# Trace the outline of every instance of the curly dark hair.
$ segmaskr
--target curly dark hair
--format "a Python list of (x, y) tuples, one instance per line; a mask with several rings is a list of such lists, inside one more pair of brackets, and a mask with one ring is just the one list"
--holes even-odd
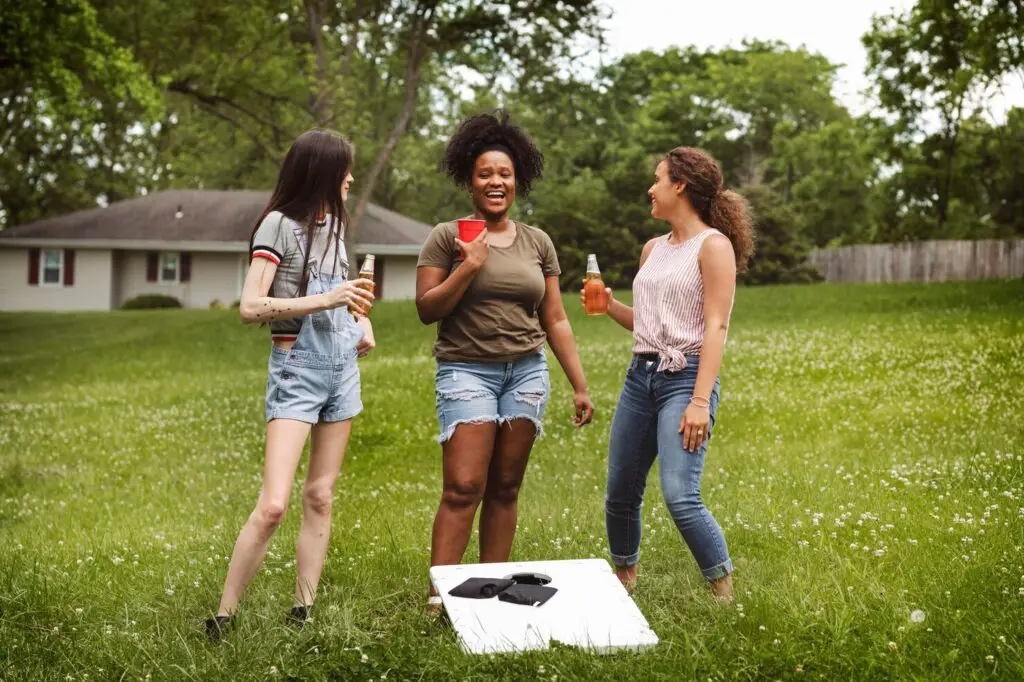
[(524, 195), (528, 194), (534, 181), (542, 177), (544, 160), (543, 155), (523, 129), (510, 122), (510, 117), (506, 112), (499, 110), (496, 115), (483, 114), (472, 117), (462, 122), (458, 130), (451, 138), (439, 166), (457, 185), (464, 187), (471, 183), (475, 163), (478, 157), (486, 151), (499, 150), (508, 153), (513, 162), (516, 178), (517, 190)]

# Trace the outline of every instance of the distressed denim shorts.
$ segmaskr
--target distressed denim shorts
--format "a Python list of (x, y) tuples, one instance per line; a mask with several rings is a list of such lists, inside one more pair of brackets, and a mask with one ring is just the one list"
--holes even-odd
[(440, 431), (438, 442), (443, 443), (450, 439), (459, 424), (496, 423), (500, 426), (514, 419), (528, 419), (535, 425), (538, 439), (542, 434), (542, 419), (551, 389), (546, 358), (543, 348), (513, 362), (499, 363), (455, 362), (439, 361), (436, 374), (436, 405)]
[(289, 350), (273, 347), (270, 354), (266, 395), (266, 420), (289, 419), (310, 423), (343, 421), (353, 418), (362, 411), (360, 376), (355, 350), (334, 356), (293, 348)]

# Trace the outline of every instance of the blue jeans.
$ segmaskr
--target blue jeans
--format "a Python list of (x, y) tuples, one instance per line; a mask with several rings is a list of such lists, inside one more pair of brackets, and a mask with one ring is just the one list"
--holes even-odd
[(442, 444), (450, 439), (460, 424), (496, 423), (500, 426), (514, 419), (527, 419), (535, 425), (537, 439), (542, 436), (542, 420), (551, 389), (545, 353), (542, 348), (513, 362), (494, 363), (438, 361), (435, 384), (437, 416), (440, 430), (438, 442)]
[[(695, 387), (699, 356), (687, 356), (687, 366), (679, 372), (656, 372), (657, 363), (634, 357), (630, 364), (612, 423), (609, 446), (608, 477), (605, 506), (607, 531), (612, 562), (619, 566), (631, 566), (638, 562), (642, 528), (641, 510), (648, 472), (659, 455), (659, 470), (662, 493), (671, 516), (706, 579), (713, 580), (727, 576), (733, 569), (725, 539), (720, 527), (702, 501), (700, 483), (707, 447), (706, 443), (693, 452), (685, 450), (679, 427)], [(719, 382), (717, 377), (710, 398), (710, 419), (709, 430), (713, 430), (719, 399)]]

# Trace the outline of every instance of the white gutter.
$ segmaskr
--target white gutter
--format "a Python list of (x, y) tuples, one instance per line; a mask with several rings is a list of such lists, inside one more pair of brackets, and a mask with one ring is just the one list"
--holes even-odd
[(21, 237), (4, 238), (0, 235), (0, 248), (8, 247), (25, 248), (66, 248), (159, 251), (184, 251), (229, 252), (245, 253), (249, 248), (246, 242), (160, 240), (114, 239), (89, 239)]
[[(64, 248), (145, 251), (173, 251), (246, 253), (249, 247), (248, 242), (147, 240), (129, 239), (125, 240), (109, 239), (75, 239), (16, 237), (6, 238), (0, 237), (0, 248)], [(358, 244), (355, 249), (357, 254), (371, 253), (381, 256), (417, 256), (421, 249), (420, 245), (412, 244), (395, 245), (391, 244)]]

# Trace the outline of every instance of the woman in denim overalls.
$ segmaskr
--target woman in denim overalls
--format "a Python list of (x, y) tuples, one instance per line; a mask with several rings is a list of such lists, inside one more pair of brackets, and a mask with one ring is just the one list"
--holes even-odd
[[(270, 539), (284, 517), (303, 446), (311, 435), (310, 461), (303, 491), (303, 517), (297, 545), (297, 581), (290, 621), (301, 626), (309, 616), (328, 547), (333, 492), (355, 416), (361, 411), (359, 374), (356, 359), (374, 348), (372, 329), (366, 317), (374, 299), (367, 280), (347, 281), (348, 264), (341, 233), (345, 217), (344, 203), (351, 181), (352, 147), (343, 137), (327, 131), (314, 129), (299, 137), (285, 156), (274, 193), (252, 236), (252, 261), (243, 288), (239, 311), (244, 323), (270, 323), (274, 343), (269, 360), (266, 403), (267, 434), (263, 481), (258, 502), (235, 543), (218, 612), (205, 623), (209, 637), (219, 639), (228, 627), (247, 584), (262, 563)], [(363, 313), (356, 318), (347, 311), (348, 305)]]

